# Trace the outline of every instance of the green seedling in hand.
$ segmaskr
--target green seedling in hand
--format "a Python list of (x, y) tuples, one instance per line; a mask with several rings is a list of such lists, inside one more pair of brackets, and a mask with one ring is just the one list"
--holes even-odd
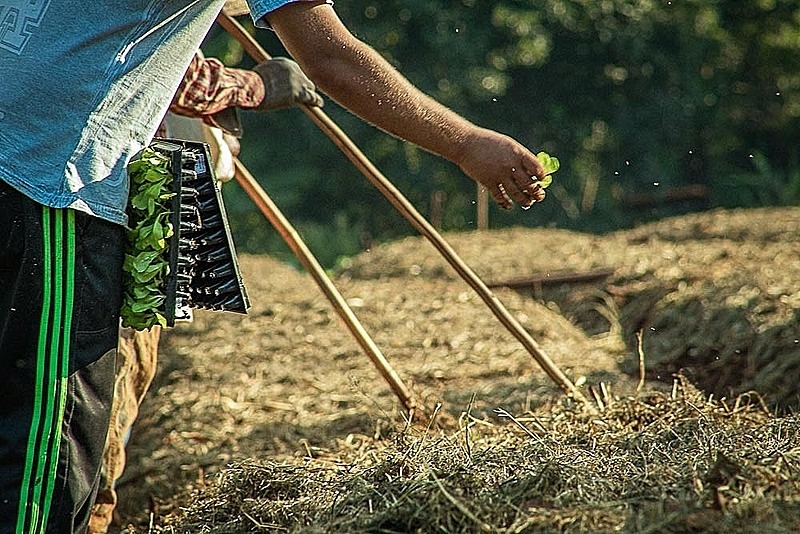
[(555, 173), (560, 167), (560, 163), (558, 159), (549, 155), (543, 151), (536, 155), (537, 158), (543, 166), (547, 174), (538, 184), (541, 188), (547, 188), (552, 182), (552, 173)]

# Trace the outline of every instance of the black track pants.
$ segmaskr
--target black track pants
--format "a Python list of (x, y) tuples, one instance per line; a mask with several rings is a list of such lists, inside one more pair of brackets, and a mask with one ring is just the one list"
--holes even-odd
[(0, 533), (85, 532), (99, 479), (99, 468), (108, 425), (113, 388), (121, 293), (124, 228), (69, 209), (51, 209), (36, 203), (0, 181)]

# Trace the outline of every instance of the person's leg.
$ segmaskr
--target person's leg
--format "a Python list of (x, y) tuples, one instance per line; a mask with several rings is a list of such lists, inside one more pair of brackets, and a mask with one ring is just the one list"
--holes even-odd
[(0, 515), (0, 532), (84, 532), (99, 480), (100, 459), (106, 435), (112, 394), (121, 288), (124, 228), (69, 209), (47, 209), (0, 182), (0, 374)]
[(115, 486), (122, 474), (126, 464), (126, 455), (125, 448), (133, 425), (138, 415), (140, 405), (152, 381), (156, 371), (158, 342), (160, 337), (160, 326), (147, 331), (135, 331), (129, 328), (121, 329), (118, 350), (118, 363), (110, 425), (103, 455), (101, 481), (99, 490), (90, 521), (88, 534), (105, 534), (113, 520), (115, 510), (118, 500)]

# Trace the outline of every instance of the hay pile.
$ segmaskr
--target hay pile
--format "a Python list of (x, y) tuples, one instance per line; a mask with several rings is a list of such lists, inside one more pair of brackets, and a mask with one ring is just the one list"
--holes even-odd
[[(450, 243), (485, 281), (500, 283), (536, 275), (547, 277), (548, 273), (612, 270), (613, 275), (593, 283), (552, 285), (532, 284), (526, 292), (559, 312), (591, 334), (620, 328), (630, 352), (638, 352), (637, 332), (642, 331), (649, 379), (670, 381), (675, 373), (685, 371), (702, 389), (717, 396), (731, 397), (752, 390), (762, 393), (769, 404), (783, 411), (800, 408), (800, 269), (800, 208), (781, 208), (706, 212), (673, 218), (603, 236), (548, 229), (515, 229), (481, 234), (469, 233), (447, 236)], [(342, 275), (360, 279), (403, 278), (416, 271), (421, 277), (454, 279), (456, 275), (437, 254), (415, 237), (386, 245), (354, 259)], [(627, 359), (622, 368), (633, 375), (639, 371), (635, 359)]]
[(250, 460), (227, 466), (208, 487), (195, 494), (188, 505), (155, 531), (233, 533), (260, 532), (515, 532), (746, 532), (758, 523), (760, 532), (800, 532), (800, 417), (774, 419), (753, 396), (728, 404), (711, 400), (681, 379), (670, 394), (653, 392), (624, 398), (602, 397), (602, 413), (593, 417), (573, 406), (558, 405), (521, 416), (504, 415), (511, 424), (495, 425), (463, 415), (460, 427), (454, 433), (405, 428), (388, 440), (366, 444), (367, 454), (348, 460), (342, 457), (291, 464)]

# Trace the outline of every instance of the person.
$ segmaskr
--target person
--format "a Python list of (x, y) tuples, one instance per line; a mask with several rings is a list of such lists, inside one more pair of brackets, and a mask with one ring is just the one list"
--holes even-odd
[[(84, 532), (100, 479), (101, 454), (106, 440), (116, 364), (127, 183), (124, 170), (129, 158), (149, 142), (185, 69), (222, 2), (195, 3), (171, 2), (150, 10), (147, 2), (133, 8), (126, 1), (107, 6), (113, 18), (69, 2), (25, 3), (1, 14), (4, 25), (0, 37), (0, 219), (3, 241), (0, 251), (0, 370), (3, 395), (0, 399), (0, 532)], [(234, 75), (214, 79), (218, 92), (199, 115), (216, 124), (215, 108), (232, 96), (229, 103), (256, 110), (272, 110), (299, 101), (315, 106), (322, 100), (296, 66), (285, 61), (262, 64), (252, 73), (238, 73), (251, 80), (252, 92)], [(22, 9), (25, 17), (35, 16), (36, 25), (12, 17)]]
[[(85, 532), (98, 484), (102, 452), (110, 418), (118, 333), (127, 184), (125, 169), (130, 159), (150, 142), (192, 57), (223, 5), (225, 0), (107, 0), (102, 11), (92, 4), (55, 0), (36, 2), (13, 0), (0, 8), (0, 221), (0, 367), (3, 395), (0, 401), (0, 532)], [(290, 86), (290, 97), (312, 105), (319, 99), (315, 86), (352, 112), (385, 131), (450, 160), (469, 177), (484, 185), (501, 208), (528, 207), (545, 197), (538, 183), (546, 173), (532, 152), (510, 137), (475, 125), (419, 91), (373, 49), (353, 36), (338, 18), (331, 3), (321, 0), (248, 0), (251, 15), (258, 26), (271, 28), (313, 83)], [(270, 110), (271, 84), (264, 79), (266, 105), (252, 109)]]
[[(234, 174), (232, 158), (239, 155), (240, 146), (237, 139), (242, 133), (242, 128), (234, 115), (219, 115), (232, 108), (254, 108), (263, 100), (265, 88), (262, 77), (253, 71), (226, 67), (217, 58), (207, 58), (199, 50), (193, 58), (174, 96), (167, 115), (156, 132), (156, 137), (206, 142), (210, 148), (215, 167), (215, 178), (222, 183), (231, 180)], [(147, 330), (137, 331), (131, 328), (121, 328), (117, 350), (117, 368), (109, 428), (102, 457), (99, 487), (88, 525), (88, 534), (105, 534), (114, 521), (118, 498), (116, 486), (125, 469), (126, 459), (125, 449), (140, 407), (156, 373), (161, 328), (157, 325)], [(269, 70), (270, 84), (275, 87), (286, 87), (308, 83), (294, 62), (283, 60)], [(286, 92), (279, 88), (273, 94)]]

